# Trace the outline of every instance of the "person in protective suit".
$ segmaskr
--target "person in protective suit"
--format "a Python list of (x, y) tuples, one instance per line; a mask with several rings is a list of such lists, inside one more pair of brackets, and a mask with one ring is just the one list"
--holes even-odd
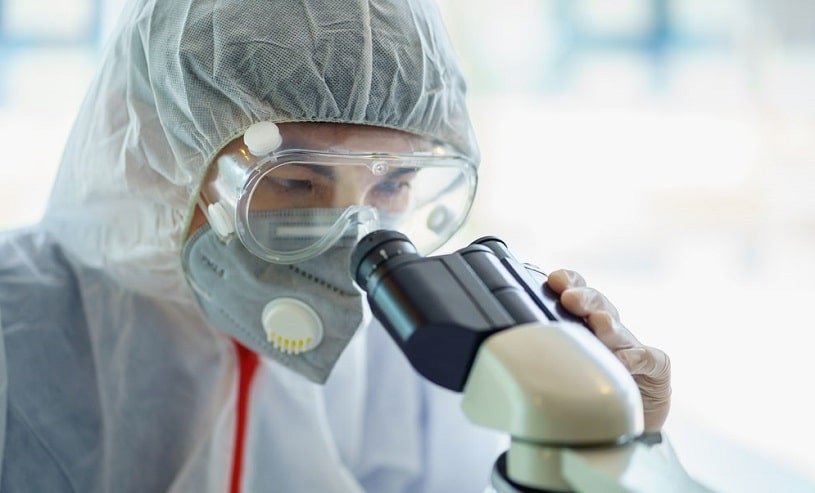
[[(479, 154), (465, 103), (465, 84), (436, 7), (424, 0), (317, 1), (133, 0), (127, 4), (72, 129), (45, 215), (38, 225), (4, 234), (0, 239), (0, 482), (1, 491), (174, 492), (392, 492), (481, 491), (503, 442), (499, 435), (470, 425), (460, 413), (457, 396), (422, 380), (371, 316), (363, 295), (350, 279), (348, 259), (355, 241), (367, 231), (385, 227), (405, 232), (425, 254), (441, 246), (461, 226), (474, 199)], [(670, 364), (662, 351), (641, 345), (620, 323), (615, 308), (573, 272), (557, 271), (548, 280), (568, 309), (581, 316), (636, 377), (644, 397), (646, 429), (659, 431), (668, 413)]]

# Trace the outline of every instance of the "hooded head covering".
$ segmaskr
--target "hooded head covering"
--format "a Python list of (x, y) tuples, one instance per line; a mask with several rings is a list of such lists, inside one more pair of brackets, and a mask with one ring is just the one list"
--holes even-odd
[(181, 251), (206, 166), (219, 149), (256, 122), (316, 121), (379, 125), (447, 142), (475, 163), (477, 151), (464, 103), (464, 85), (436, 8), (426, 0), (133, 0), (125, 7), (72, 131), (41, 228), (0, 241), (0, 427), (0, 489), (35, 491), (239, 491), (326, 491), (352, 493), (367, 491), (471, 491), (482, 487), (487, 478), (471, 471), (489, 471), (499, 449), (493, 439), (483, 440), (484, 431), (464, 422), (456, 397), (421, 381), (384, 330), (363, 330), (348, 344), (325, 386), (316, 385), (267, 358), (256, 359), (205, 320), (182, 273)]
[(128, 3), (71, 133), (43, 222), (82, 263), (106, 270), (128, 288), (155, 296), (188, 298), (180, 266), (180, 252), (200, 181), (213, 154), (256, 122), (320, 121), (375, 125), (406, 131), (448, 143), (476, 163), (479, 155), (465, 105), (465, 85), (435, 5), (425, 0), (380, 1), (376, 0), (176, 0), (170, 1), (138, 0)]

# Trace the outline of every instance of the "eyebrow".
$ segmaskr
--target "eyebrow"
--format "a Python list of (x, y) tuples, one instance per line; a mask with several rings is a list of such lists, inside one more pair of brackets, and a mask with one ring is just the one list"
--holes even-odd
[[(335, 166), (326, 166), (310, 164), (302, 164), (298, 163), (293, 165), (305, 168), (314, 173), (334, 180), (336, 176), (334, 172)], [(418, 172), (418, 167), (413, 167), (409, 168), (398, 168), (381, 176), (391, 179), (396, 178), (400, 176)]]

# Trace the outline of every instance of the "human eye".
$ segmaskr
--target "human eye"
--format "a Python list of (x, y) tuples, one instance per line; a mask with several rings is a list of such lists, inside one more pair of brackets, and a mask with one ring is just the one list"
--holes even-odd
[(376, 188), (378, 192), (388, 194), (393, 194), (405, 192), (410, 190), (411, 186), (410, 181), (402, 180), (387, 180), (377, 184)]
[(294, 165), (279, 168), (267, 173), (259, 183), (253, 194), (253, 204), (256, 209), (267, 209), (321, 207), (326, 199), (326, 178), (305, 166)]
[(314, 184), (311, 180), (282, 178), (278, 177), (268, 177), (264, 182), (264, 187), (278, 193), (310, 193), (314, 188)]
[(416, 174), (415, 170), (406, 170), (397, 171), (387, 175), (374, 186), (372, 196), (371, 202), (378, 207), (393, 212), (404, 209), (409, 200), (412, 186), (412, 182)]

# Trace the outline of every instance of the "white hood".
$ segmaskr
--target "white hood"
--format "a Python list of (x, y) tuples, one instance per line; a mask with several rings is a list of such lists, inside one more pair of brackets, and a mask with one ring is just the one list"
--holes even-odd
[(337, 1), (137, 0), (127, 4), (71, 133), (44, 220), (45, 226), (86, 265), (104, 269), (132, 290), (166, 299), (189, 299), (180, 265), (180, 252), (199, 183), (213, 154), (256, 121), (324, 121), (378, 125), (407, 131), (448, 142), (477, 163), (478, 152), (465, 104), (465, 87), (453, 52), (434, 4), (423, 1)]

